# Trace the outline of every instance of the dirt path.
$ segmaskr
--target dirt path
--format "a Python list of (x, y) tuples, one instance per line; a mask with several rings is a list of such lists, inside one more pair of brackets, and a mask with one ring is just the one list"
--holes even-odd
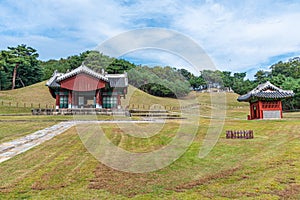
[(162, 123), (162, 121), (133, 121), (125, 120), (123, 121), (73, 121), (61, 122), (57, 124), (47, 128), (37, 131), (33, 133), (17, 139), (7, 142), (0, 144), (0, 163), (1, 163), (9, 159), (30, 149), (41, 144), (46, 141), (51, 139), (56, 136), (64, 132), (68, 129), (77, 124), (97, 123), (101, 124), (102, 123)]

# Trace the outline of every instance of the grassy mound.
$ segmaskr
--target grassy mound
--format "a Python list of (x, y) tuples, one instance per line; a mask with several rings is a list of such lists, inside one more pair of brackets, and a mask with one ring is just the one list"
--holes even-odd
[[(236, 107), (247, 106), (247, 103), (240, 103), (236, 101), (238, 95), (233, 93), (226, 93), (219, 94), (215, 93), (204, 93), (192, 92), (187, 96), (181, 99), (157, 97), (146, 93), (130, 85), (128, 89), (128, 93), (125, 99), (121, 99), (122, 106), (131, 108), (140, 109), (154, 109), (163, 108), (169, 110), (175, 107), (187, 106), (192, 104), (199, 103), (204, 107), (209, 107), (211, 103), (214, 104), (214, 100), (219, 99), (218, 95), (221, 95), (224, 99), (226, 95), (226, 105)], [(52, 108), (55, 104), (55, 100), (50, 94), (48, 87), (45, 86), (45, 81), (30, 86), (18, 89), (6, 91), (0, 91), (0, 114), (11, 113), (29, 113), (31, 108), (39, 108), (37, 107), (46, 108)]]
[(49, 107), (47, 108), (52, 108), (55, 104), (55, 99), (51, 96), (49, 91), (47, 87), (45, 85), (46, 81), (29, 86), (13, 90), (4, 91), (0, 91), (0, 114), (21, 113), (30, 113), (31, 108), (37, 108), (39, 107), (44, 108)]

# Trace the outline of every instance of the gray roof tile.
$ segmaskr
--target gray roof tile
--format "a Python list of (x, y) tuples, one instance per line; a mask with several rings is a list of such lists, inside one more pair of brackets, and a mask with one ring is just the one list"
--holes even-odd
[(248, 102), (249, 101), (253, 98), (260, 98), (277, 99), (281, 99), (285, 98), (292, 97), (294, 96), (294, 92), (290, 90), (283, 90), (275, 86), (268, 81), (266, 83), (258, 85), (258, 86), (251, 91), (244, 95), (239, 96), (237, 100), (240, 101), (244, 101)]

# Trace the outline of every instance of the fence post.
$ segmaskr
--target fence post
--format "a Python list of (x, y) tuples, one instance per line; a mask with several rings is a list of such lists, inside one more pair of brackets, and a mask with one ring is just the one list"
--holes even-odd
[(24, 108), (26, 108), (26, 103), (24, 103)]
[(40, 102), (38, 105), (39, 109), (40, 107)]
[(33, 103), (31, 103), (31, 108), (33, 108)]

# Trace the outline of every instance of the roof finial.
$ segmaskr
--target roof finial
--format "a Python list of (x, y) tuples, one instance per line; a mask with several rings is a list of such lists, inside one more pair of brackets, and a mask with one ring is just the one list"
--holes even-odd
[(84, 61), (83, 61), (81, 65), (84, 66), (85, 66)]

